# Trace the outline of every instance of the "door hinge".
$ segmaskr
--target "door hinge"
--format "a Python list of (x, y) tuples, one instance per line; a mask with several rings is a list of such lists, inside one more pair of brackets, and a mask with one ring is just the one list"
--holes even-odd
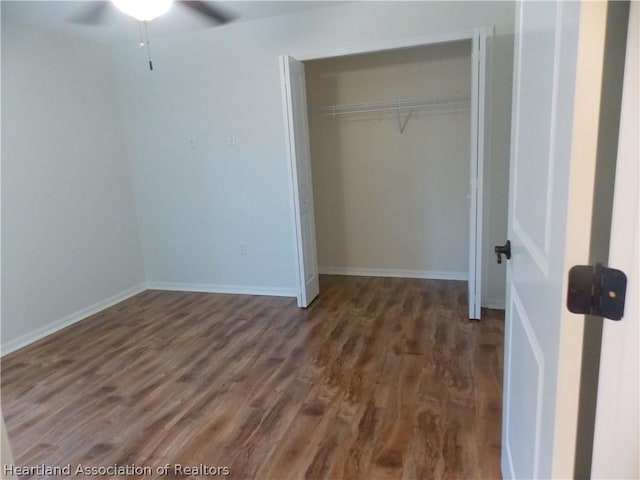
[(568, 310), (573, 313), (599, 316), (613, 320), (619, 320), (623, 317), (624, 311), (627, 279), (625, 273), (619, 270), (605, 267), (599, 262), (595, 265), (577, 266), (572, 267), (569, 272), (567, 303)]

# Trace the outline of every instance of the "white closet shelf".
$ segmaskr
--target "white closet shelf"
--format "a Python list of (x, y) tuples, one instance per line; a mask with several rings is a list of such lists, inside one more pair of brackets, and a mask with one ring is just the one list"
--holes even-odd
[(357, 115), (372, 113), (399, 112), (407, 110), (413, 111), (417, 110), (428, 109), (440, 110), (453, 108), (466, 107), (470, 105), (470, 95), (451, 95), (453, 96), (413, 98), (374, 102), (332, 105), (319, 108), (320, 113), (336, 117), (340, 116)]

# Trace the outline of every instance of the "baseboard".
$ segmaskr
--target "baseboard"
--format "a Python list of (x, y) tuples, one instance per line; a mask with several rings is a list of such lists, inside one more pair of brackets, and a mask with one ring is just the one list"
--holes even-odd
[(319, 267), (319, 274), (336, 275), (361, 276), (382, 277), (416, 278), (423, 279), (453, 280), (464, 281), (468, 281), (468, 274), (464, 272), (432, 271), (403, 270), (393, 269), (363, 268), (336, 267)]
[(500, 310), (505, 310), (505, 302), (504, 300), (496, 299), (487, 299), (486, 301), (482, 302), (482, 307), (484, 308)]
[(140, 284), (94, 304), (51, 323), (3, 344), (0, 348), (1, 356), (11, 353), (82, 320), (138, 294), (146, 290), (147, 288), (146, 284)]
[(146, 285), (148, 289), (157, 290), (208, 293), (232, 294), (249, 295), (269, 296), (290, 297), (297, 297), (297, 290), (292, 288), (276, 287), (264, 287), (214, 284), (195, 284), (177, 283), (155, 282), (150, 282)]

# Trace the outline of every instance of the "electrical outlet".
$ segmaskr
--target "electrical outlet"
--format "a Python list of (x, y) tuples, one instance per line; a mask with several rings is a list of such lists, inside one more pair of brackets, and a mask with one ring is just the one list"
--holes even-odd
[(239, 253), (242, 257), (243, 256), (247, 255), (247, 246), (245, 242), (240, 242), (239, 247)]

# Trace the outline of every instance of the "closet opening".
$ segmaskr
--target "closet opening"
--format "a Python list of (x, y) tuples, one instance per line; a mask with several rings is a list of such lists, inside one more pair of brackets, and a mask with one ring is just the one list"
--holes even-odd
[(288, 56), (281, 56), (283, 103), (291, 177), (292, 207), (299, 286), (298, 305), (305, 308), (319, 294), (318, 274), (377, 276), (467, 281), (469, 319), (480, 319), (482, 212), (482, 159), (484, 127), (484, 32), (475, 31), (442, 41), (416, 43), (394, 48), (361, 49), (347, 54), (302, 57), (304, 62)]

